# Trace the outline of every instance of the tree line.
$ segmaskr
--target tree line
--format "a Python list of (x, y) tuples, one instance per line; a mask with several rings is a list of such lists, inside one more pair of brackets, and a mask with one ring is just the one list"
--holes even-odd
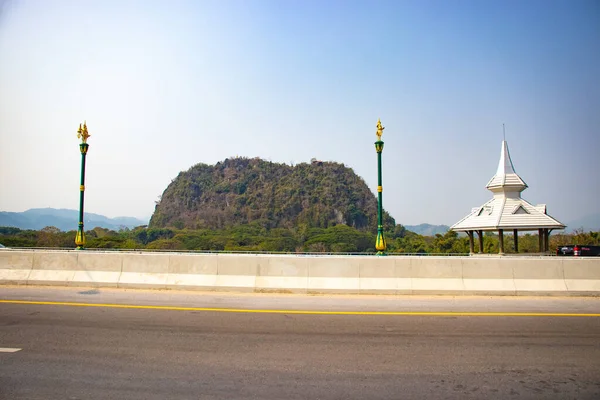
[[(306, 223), (292, 228), (267, 228), (257, 223), (251, 223), (222, 229), (203, 229), (193, 230), (185, 229), (140, 227), (116, 231), (99, 227), (86, 231), (86, 247), (100, 249), (131, 249), (197, 251), (235, 251), (258, 252), (313, 253), (375, 253), (376, 232), (366, 232), (343, 224), (322, 228), (309, 227)], [(401, 225), (396, 225), (393, 230), (385, 232), (389, 253), (412, 254), (469, 254), (469, 238), (451, 231), (433, 236), (423, 236), (407, 230)], [(75, 248), (74, 239), (76, 231), (62, 231), (55, 227), (47, 227), (40, 230), (25, 230), (13, 227), (0, 227), (0, 243), (7, 247), (18, 248)], [(600, 232), (586, 232), (579, 230), (573, 233), (557, 233), (550, 236), (550, 248), (552, 252), (559, 246), (571, 244), (600, 245)], [(538, 234), (526, 234), (519, 236), (519, 253), (538, 253)], [(487, 231), (484, 236), (484, 252), (493, 254), (498, 252), (498, 235)], [(505, 251), (511, 254), (513, 247), (513, 235), (505, 235)]]

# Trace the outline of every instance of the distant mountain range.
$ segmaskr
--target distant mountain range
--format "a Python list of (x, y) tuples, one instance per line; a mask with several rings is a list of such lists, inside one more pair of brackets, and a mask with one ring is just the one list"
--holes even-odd
[[(590, 215), (567, 222), (563, 222), (568, 226), (565, 230), (566, 233), (572, 233), (576, 230), (582, 230), (585, 232), (593, 231), (595, 232), (600, 231), (600, 213)], [(425, 224), (413, 225), (404, 225), (407, 230), (411, 231), (424, 236), (433, 236), (439, 233), (443, 235), (449, 230), (449, 226), (445, 225), (435, 225), (424, 223)]]
[(417, 225), (403, 225), (408, 230), (424, 236), (434, 236), (439, 233), (443, 235), (449, 230), (449, 226), (445, 225), (435, 225), (425, 223)]
[[(595, 232), (600, 231), (600, 213), (590, 215), (567, 222), (563, 222), (568, 226), (565, 230), (566, 233), (572, 233), (576, 230), (582, 230), (585, 232), (593, 231)], [(413, 225), (404, 225), (407, 230), (411, 231), (424, 236), (433, 236), (439, 233), (443, 235), (449, 230), (449, 226), (445, 225), (435, 225), (424, 223), (425, 224)]]
[[(53, 226), (63, 231), (77, 230), (79, 215), (78, 210), (64, 209), (42, 208), (28, 210), (23, 212), (6, 212), (0, 211), (0, 226), (10, 226), (22, 229), (31, 229), (38, 230), (48, 226)], [(109, 218), (102, 215), (86, 212), (84, 215), (84, 225), (86, 230), (100, 227), (114, 230), (118, 230), (124, 228), (131, 228), (142, 225), (147, 225), (147, 222), (133, 217), (123, 217)]]

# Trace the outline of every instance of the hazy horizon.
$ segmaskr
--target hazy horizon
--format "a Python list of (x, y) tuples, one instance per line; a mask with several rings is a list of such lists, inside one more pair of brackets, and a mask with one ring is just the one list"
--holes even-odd
[(503, 123), (515, 170), (529, 186), (522, 197), (534, 204), (547, 203), (549, 214), (564, 223), (598, 212), (600, 155), (600, 3), (592, 0), (506, 2), (452, 1), (182, 1), (0, 1), (0, 210), (21, 212), (31, 208), (78, 208), (80, 159), (76, 130), (80, 122), (87, 120), (90, 134), (86, 171), (86, 210), (111, 217), (128, 216), (144, 219), (152, 214), (155, 202), (176, 175), (198, 163), (214, 164), (232, 156), (257, 157), (290, 165), (318, 159), (343, 163), (364, 179), (374, 193), (377, 185), (377, 166), (374, 145), (377, 118), (385, 125), (383, 161), (384, 208), (403, 226), (423, 223), (452, 225), (492, 196), (484, 187), (498, 167)]

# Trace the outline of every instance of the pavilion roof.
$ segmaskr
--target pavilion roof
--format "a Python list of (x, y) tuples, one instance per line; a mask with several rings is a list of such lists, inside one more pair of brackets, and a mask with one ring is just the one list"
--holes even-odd
[(450, 228), (456, 231), (512, 229), (525, 230), (536, 230), (541, 228), (556, 229), (564, 229), (566, 226), (547, 214), (545, 204), (533, 205), (521, 198), (521, 194), (528, 186), (515, 171), (508, 148), (507, 142), (503, 140), (502, 144), (499, 164), (496, 173), (485, 187), (493, 193), (493, 198), (481, 206), (473, 208), (470, 213)]

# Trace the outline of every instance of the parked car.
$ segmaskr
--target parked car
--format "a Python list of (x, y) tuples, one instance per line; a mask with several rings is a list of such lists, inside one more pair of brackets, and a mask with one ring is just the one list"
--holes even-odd
[(572, 245), (565, 245), (563, 246), (559, 246), (556, 251), (556, 255), (559, 256), (573, 256), (574, 250), (574, 246)]
[(566, 245), (564, 246), (559, 246), (556, 251), (556, 256), (600, 256), (600, 246), (582, 245)]

